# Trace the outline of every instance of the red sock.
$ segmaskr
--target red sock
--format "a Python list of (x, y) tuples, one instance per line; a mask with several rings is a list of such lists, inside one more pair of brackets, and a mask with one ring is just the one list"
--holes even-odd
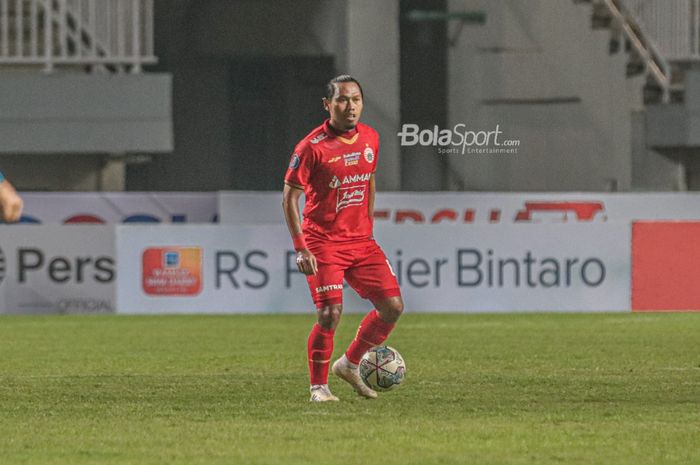
[(391, 332), (395, 325), (388, 323), (381, 319), (376, 309), (365, 316), (359, 327), (356, 335), (345, 354), (348, 360), (354, 364), (359, 364), (362, 357), (370, 348), (380, 345), (385, 341)]
[(330, 360), (332, 356), (333, 348), (333, 344), (334, 330), (322, 328), (319, 324), (315, 324), (309, 334), (307, 350), (311, 385), (322, 384), (327, 384)]

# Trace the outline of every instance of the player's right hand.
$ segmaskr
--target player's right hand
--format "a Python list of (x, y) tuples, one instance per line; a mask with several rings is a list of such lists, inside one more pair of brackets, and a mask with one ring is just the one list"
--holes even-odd
[(23, 204), (22, 200), (17, 193), (12, 185), (7, 180), (3, 180), (0, 184), (0, 215), (2, 220), (9, 223), (19, 221), (22, 212)]
[(297, 252), (296, 261), (297, 267), (300, 272), (306, 275), (314, 275), (317, 273), (318, 269), (316, 258), (308, 249), (304, 249)]

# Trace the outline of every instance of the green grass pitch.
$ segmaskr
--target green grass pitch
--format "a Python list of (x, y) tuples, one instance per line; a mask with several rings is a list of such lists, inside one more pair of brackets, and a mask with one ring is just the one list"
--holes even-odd
[[(0, 318), (0, 464), (17, 464), (187, 464), (315, 464), (332, 465), (375, 464), (586, 464), (700, 464), (700, 314), (601, 314), (431, 315), (406, 313), (389, 341), (407, 360), (406, 384), (374, 401), (358, 398), (345, 384), (331, 377), (330, 386), (342, 402), (311, 405), (308, 401), (305, 343), (313, 315), (219, 316), (65, 316)], [(342, 353), (355, 332), (360, 315), (345, 315), (336, 336), (336, 356)]]

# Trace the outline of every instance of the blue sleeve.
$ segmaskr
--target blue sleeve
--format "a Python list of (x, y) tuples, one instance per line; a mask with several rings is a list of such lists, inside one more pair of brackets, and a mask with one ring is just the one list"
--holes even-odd
[(5, 177), (1, 171), (0, 174), (0, 183), (4, 181)]

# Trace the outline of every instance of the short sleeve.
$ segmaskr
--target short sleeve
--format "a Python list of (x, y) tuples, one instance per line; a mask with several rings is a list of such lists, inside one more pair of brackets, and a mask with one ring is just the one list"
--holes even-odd
[(313, 152), (306, 142), (301, 142), (295, 149), (291, 157), (290, 162), (285, 177), (285, 182), (293, 186), (303, 188), (308, 184), (313, 166)]

